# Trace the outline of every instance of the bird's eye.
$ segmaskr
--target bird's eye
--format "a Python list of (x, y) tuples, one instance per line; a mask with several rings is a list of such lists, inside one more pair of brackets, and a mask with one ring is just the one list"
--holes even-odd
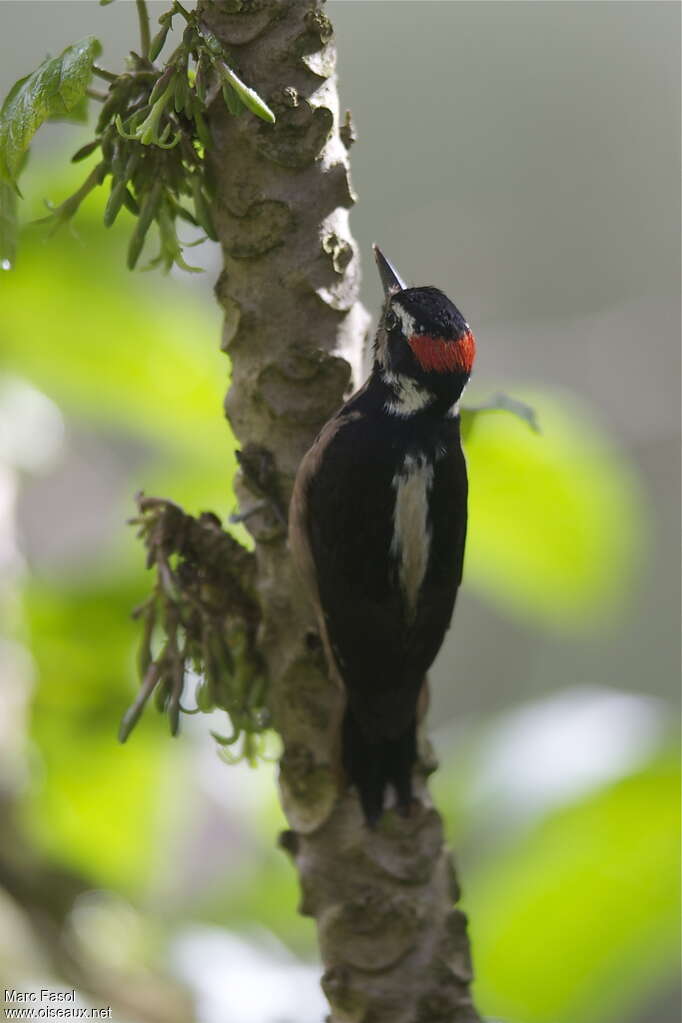
[(388, 310), (385, 317), (385, 324), (386, 328), (390, 331), (394, 329), (398, 324), (398, 319), (396, 315), (392, 310)]

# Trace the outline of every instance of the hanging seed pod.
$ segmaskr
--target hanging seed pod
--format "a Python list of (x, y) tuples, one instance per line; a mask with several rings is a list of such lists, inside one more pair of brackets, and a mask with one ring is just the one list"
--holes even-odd
[(194, 216), (180, 203), (173, 201), (172, 206), (172, 213), (176, 216), (195, 227), (200, 226)]
[(125, 156), (123, 144), (120, 138), (114, 140), (113, 149), (113, 153), (111, 161), (112, 172), (115, 178), (122, 178), (125, 168)]
[(212, 144), (210, 132), (202, 112), (201, 111), (197, 102), (192, 105), (192, 115), (194, 122), (197, 136), (199, 140), (205, 148), (210, 148)]
[(148, 57), (151, 62), (154, 62), (159, 55), (165, 44), (170, 28), (170, 21), (167, 21), (155, 35), (150, 44), (148, 53)]
[(165, 713), (167, 708), (170, 689), (170, 681), (168, 675), (165, 674), (161, 676), (154, 695), (154, 704), (159, 713)]
[(171, 736), (177, 735), (179, 729), (180, 707), (180, 702), (184, 685), (184, 663), (180, 654), (176, 648), (172, 668), (171, 684), (169, 694), (167, 710), (169, 720)]
[(113, 224), (124, 201), (126, 189), (126, 180), (122, 178), (117, 181), (112, 182), (112, 188), (104, 211), (103, 220), (105, 227), (109, 227)]
[(176, 73), (175, 65), (172, 64), (167, 66), (161, 75), (157, 79), (154, 85), (148, 101), (148, 106), (153, 106), (156, 102), (165, 92)]
[(183, 33), (182, 44), (183, 49), (189, 53), (192, 51), (195, 45), (196, 31), (192, 24), (188, 24)]
[(230, 646), (227, 642), (223, 633), (222, 629), (219, 627), (211, 630), (209, 637), (210, 642), (221, 667), (221, 673), (228, 678), (232, 677), (235, 670), (235, 663)]
[(195, 699), (198, 707), (202, 712), (207, 713), (213, 710), (215, 705), (211, 697), (210, 688), (205, 679), (204, 681), (200, 682), (195, 691)]
[(118, 180), (112, 183), (112, 189), (105, 210), (103, 220), (106, 227), (110, 227), (114, 222), (122, 205), (126, 203), (127, 198), (133, 199), (127, 188), (127, 182), (132, 176), (139, 161), (139, 155), (137, 147), (129, 154), (122, 171), (118, 170), (123, 162), (123, 146), (118, 146), (118, 150), (114, 159), (112, 167), (114, 174), (120, 174)]
[(126, 187), (123, 199), (123, 203), (125, 206), (133, 215), (138, 216), (140, 211), (140, 208), (134, 196), (128, 187)]
[(247, 705), (250, 710), (255, 710), (259, 708), (264, 697), (265, 685), (265, 679), (262, 675), (251, 680), (251, 682), (246, 697), (246, 701)]
[(121, 76), (116, 82), (112, 84), (109, 94), (100, 110), (96, 128), (97, 134), (101, 134), (105, 130), (116, 114), (122, 113), (128, 104), (129, 95), (132, 84), (132, 79), (128, 76)]
[(136, 723), (139, 719), (146, 704), (157, 683), (159, 675), (159, 669), (157, 663), (152, 663), (149, 668), (143, 681), (140, 690), (136, 699), (132, 705), (125, 714), (121, 722), (119, 730), (119, 740), (121, 743), (125, 742)]
[(187, 109), (190, 102), (190, 89), (186, 69), (182, 68), (179, 70), (174, 83), (174, 108), (177, 113), (180, 113)]
[(150, 191), (145, 197), (141, 205), (137, 223), (130, 240), (127, 258), (127, 265), (129, 269), (134, 269), (141, 253), (147, 233), (157, 214), (162, 197), (163, 185), (161, 180), (157, 179)]
[(245, 84), (236, 73), (221, 60), (215, 60), (215, 66), (224, 84), (229, 85), (237, 94), (242, 103), (257, 116), (268, 123), (275, 123), (276, 118), (273, 112), (257, 92)]
[(195, 92), (202, 104), (205, 106), (207, 89), (207, 75), (208, 71), (204, 54), (202, 51), (198, 61), (194, 83)]
[[(171, 208), (168, 202), (164, 200), (160, 205), (157, 218), (161, 241), (164, 262), (167, 269), (170, 269), (174, 260), (179, 251), (179, 245), (175, 231), (174, 221), (170, 211)], [(179, 593), (175, 600), (179, 600), (180, 596)]]
[(95, 151), (100, 146), (102, 141), (99, 137), (80, 148), (71, 158), (71, 163), (77, 163), (85, 159)]
[(203, 190), (203, 183), (200, 174), (192, 174), (190, 179), (195, 217), (197, 222), (204, 230), (209, 238), (214, 241), (218, 240), (217, 233), (212, 218), (209, 204)]
[(118, 135), (114, 127), (109, 127), (102, 137), (101, 145), (103, 160), (108, 164), (110, 164), (113, 158), (115, 145)]
[(146, 675), (152, 660), (151, 643), (157, 617), (157, 609), (155, 601), (148, 609), (144, 619), (143, 629), (137, 656), (137, 666), (140, 679), (143, 680)]

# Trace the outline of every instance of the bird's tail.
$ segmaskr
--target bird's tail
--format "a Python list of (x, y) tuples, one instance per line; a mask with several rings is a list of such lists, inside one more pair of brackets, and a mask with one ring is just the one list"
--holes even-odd
[(404, 731), (396, 737), (389, 738), (385, 737), (370, 738), (361, 727), (350, 706), (346, 706), (342, 730), (342, 757), (344, 770), (349, 781), (357, 787), (364, 815), (371, 828), (376, 824), (382, 815), (386, 788), (391, 783), (395, 789), (399, 808), (407, 811), (412, 800), (412, 772), (416, 759), (416, 717), (412, 718)]

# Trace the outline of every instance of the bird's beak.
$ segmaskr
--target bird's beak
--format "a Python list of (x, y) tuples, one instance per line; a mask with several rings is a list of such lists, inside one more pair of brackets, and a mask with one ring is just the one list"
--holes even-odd
[(405, 284), (393, 266), (386, 258), (375, 243), (373, 247), (375, 258), (386, 298), (406, 288)]

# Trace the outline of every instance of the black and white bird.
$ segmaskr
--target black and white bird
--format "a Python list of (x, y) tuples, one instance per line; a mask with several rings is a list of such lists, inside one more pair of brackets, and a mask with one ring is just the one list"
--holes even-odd
[(388, 785), (394, 786), (399, 809), (408, 813), (412, 802), (412, 775), (417, 755), (418, 708), (425, 703), (426, 672), (436, 657), (450, 623), (462, 574), (467, 518), (467, 472), (460, 441), (458, 400), (470, 376), (475, 355), (475, 339), (464, 317), (443, 292), (434, 287), (408, 287), (376, 246), (375, 254), (386, 297), (375, 340), (373, 367), (368, 381), (325, 425), (299, 467), (290, 510), (290, 544), (293, 558), (313, 598), (330, 669), (345, 691), (345, 707), (341, 732), (341, 758), (346, 780), (357, 787), (366, 820), (373, 826), (382, 815)]

